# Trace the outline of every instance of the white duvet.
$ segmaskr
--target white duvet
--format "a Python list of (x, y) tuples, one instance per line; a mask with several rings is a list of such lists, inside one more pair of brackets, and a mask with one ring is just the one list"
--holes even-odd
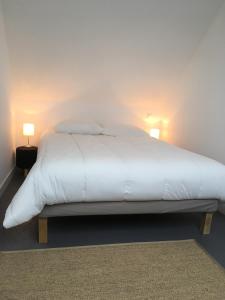
[(29, 220), (40, 213), (46, 204), (50, 205), (58, 203), (77, 202), (106, 201), (169, 200), (192, 199), (216, 199), (225, 200), (225, 166), (215, 161), (148, 137), (118, 137), (99, 135), (59, 134), (53, 133), (44, 137), (39, 148), (37, 161), (11, 203), (7, 210), (3, 226), (9, 228)]

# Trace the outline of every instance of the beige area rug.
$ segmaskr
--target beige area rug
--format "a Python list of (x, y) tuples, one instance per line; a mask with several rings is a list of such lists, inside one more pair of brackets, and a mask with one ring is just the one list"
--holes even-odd
[(202, 299), (225, 300), (225, 272), (194, 240), (187, 241), (143, 243), (108, 245), (52, 249), (44, 250), (38, 250), (6, 252), (0, 252), (0, 299), (44, 299), (53, 300), (61, 299), (65, 300), (70, 299), (130, 299)]

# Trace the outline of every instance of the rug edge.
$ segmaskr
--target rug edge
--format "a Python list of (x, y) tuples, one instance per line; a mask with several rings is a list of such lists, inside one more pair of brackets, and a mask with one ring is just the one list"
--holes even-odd
[(6, 250), (0, 251), (0, 255), (1, 253), (6, 254), (13, 253), (26, 252), (45, 251), (49, 251), (73, 249), (96, 248), (94, 247), (104, 247), (123, 246), (135, 245), (152, 244), (171, 243), (193, 242), (195, 242), (197, 243), (195, 239), (186, 239), (182, 240), (166, 240), (162, 241), (142, 242), (119, 243), (107, 244), (100, 244), (88, 245), (78, 246), (60, 247), (48, 248), (44, 248), (17, 250)]
[(213, 263), (219, 267), (224, 273), (225, 275), (225, 269), (211, 254), (198, 242), (200, 241), (194, 240), (195, 244), (208, 256), (206, 257), (209, 257)]

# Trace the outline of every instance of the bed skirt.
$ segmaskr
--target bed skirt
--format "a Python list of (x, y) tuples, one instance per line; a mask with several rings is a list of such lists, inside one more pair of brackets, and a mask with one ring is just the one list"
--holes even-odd
[(181, 213), (190, 212), (213, 212), (217, 211), (218, 207), (218, 200), (212, 199), (195, 200), (191, 199), (192, 200), (162, 200), (140, 201), (125, 201), (83, 202), (76, 202), (64, 204), (47, 205), (43, 210), (39, 216), (42, 217), (51, 217), (68, 216), (91, 215), (101, 215), (124, 214), (143, 214), (174, 213), (183, 212)]

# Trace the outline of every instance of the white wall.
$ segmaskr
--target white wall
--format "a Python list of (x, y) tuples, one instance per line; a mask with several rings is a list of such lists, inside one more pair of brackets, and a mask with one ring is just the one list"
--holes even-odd
[(181, 146), (213, 158), (225, 163), (225, 3), (220, 11), (218, 16), (205, 37), (202, 41), (197, 51), (188, 67), (184, 72), (180, 91), (178, 95), (179, 99), (182, 103), (178, 108), (173, 121), (173, 128), (175, 135), (174, 141)]
[(12, 145), (11, 124), (10, 110), (9, 83), (9, 74), (8, 55), (6, 42), (5, 37), (3, 19), (1, 1), (0, 2), (0, 189), (11, 170), (13, 165), (12, 159), (13, 157)]
[(180, 74), (187, 64), (213, 20), (224, 0), (90, 0), (3, 0), (6, 29), (12, 67), (12, 94), (17, 142), (19, 144), (24, 143), (21, 127), (23, 122), (35, 122), (37, 130), (36, 139), (45, 128), (61, 119), (67, 118), (74, 115), (84, 115), (88, 117), (121, 119), (144, 127), (144, 119), (148, 113), (165, 118), (170, 118), (174, 113), (175, 108), (173, 94)]

